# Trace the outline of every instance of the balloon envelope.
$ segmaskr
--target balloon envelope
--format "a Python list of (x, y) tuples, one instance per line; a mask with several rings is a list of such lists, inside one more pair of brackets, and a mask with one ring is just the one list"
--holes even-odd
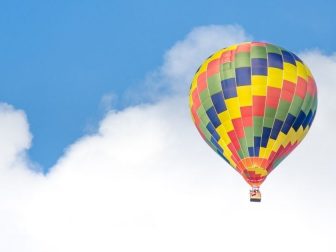
[(207, 59), (203, 63), (197, 71), (192, 82), (189, 96), (190, 108), (193, 120), (200, 134), (210, 147), (214, 150), (227, 162), (240, 173), (251, 186), (259, 187), (269, 173), (303, 140), (310, 128), (315, 116), (317, 104), (317, 88), (313, 77), (309, 69), (298, 56), (289, 51), (277, 46), (268, 43), (256, 42), (248, 42), (230, 46), (216, 52)]

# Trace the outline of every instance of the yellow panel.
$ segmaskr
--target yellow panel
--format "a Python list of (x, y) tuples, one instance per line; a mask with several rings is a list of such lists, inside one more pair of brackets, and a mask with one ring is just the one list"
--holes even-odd
[(225, 101), (232, 121), (232, 119), (240, 118), (241, 116), (240, 108), (239, 103), (238, 97), (232, 97), (234, 98), (226, 99)]
[(252, 86), (252, 95), (255, 96), (266, 96), (267, 94), (267, 87), (265, 86), (255, 85), (257, 86)]
[(305, 65), (304, 64), (306, 71), (306, 72), (309, 77), (313, 77), (311, 72), (309, 68)]
[(282, 69), (275, 68), (271, 67), (269, 67), (268, 70), (268, 86), (279, 88), (282, 88), (283, 77), (283, 73)]
[(193, 100), (191, 96), (189, 96), (189, 107), (192, 108), (193, 106)]
[(266, 152), (266, 148), (262, 147), (260, 147), (259, 153), (259, 157), (265, 157), (266, 155), (265, 156)]
[(219, 143), (219, 145), (225, 150), (223, 151), (227, 154), (224, 156), (230, 156), (232, 155), (232, 151), (231, 153), (230, 149), (228, 149), (227, 145), (221, 138), (218, 143)]
[(251, 80), (253, 88), (255, 85), (262, 86), (266, 86), (267, 84), (267, 76), (257, 75), (252, 75), (252, 80)]
[(286, 135), (282, 132), (280, 132), (277, 138), (273, 147), (273, 151), (277, 152), (281, 145), (285, 142), (286, 138)]
[(232, 160), (231, 155), (232, 157), (232, 153), (228, 147), (227, 148), (228, 143), (225, 143), (221, 138), (218, 143), (219, 143), (219, 144), (223, 149), (224, 150), (223, 154), (227, 159), (232, 166), (235, 167), (236, 165), (236, 163)]
[(224, 121), (223, 124), (227, 132), (229, 132), (233, 130), (234, 128), (233, 123), (232, 125), (232, 120), (226, 120), (228, 121)]
[(250, 85), (246, 86), (241, 86), (237, 87), (237, 95), (238, 93), (239, 102), (241, 107), (246, 106), (252, 106), (252, 102), (251, 87)]
[(219, 120), (220, 118), (221, 123), (223, 123), (228, 120), (231, 120), (231, 118), (228, 110), (226, 110), (218, 114)]
[(297, 70), (297, 75), (306, 80), (307, 80), (307, 75), (306, 68), (301, 62), (297, 61), (296, 60)]
[(292, 65), (293, 64), (287, 63), (285, 61), (284, 66), (284, 79), (292, 82), (296, 84), (297, 80), (297, 70), (296, 66)]
[(220, 58), (224, 51), (224, 49), (222, 49), (213, 54), (210, 58), (212, 60)]
[(267, 159), (268, 159), (271, 153), (273, 145), (274, 145), (275, 142), (276, 141), (270, 138), (268, 141), (267, 147), (264, 149), (266, 149), (265, 151), (265, 155), (263, 157)]
[(254, 170), (256, 174), (263, 176), (267, 176), (268, 172), (263, 168), (259, 167), (256, 167)]
[(229, 144), (231, 140), (230, 139), (228, 135), (227, 134), (228, 131), (227, 130), (224, 126), (225, 125), (221, 125), (216, 129), (221, 138), (222, 139), (223, 139), (225, 143)]
[(236, 50), (237, 46), (238, 45), (234, 45), (230, 46), (226, 48), (228, 50), (226, 51)]

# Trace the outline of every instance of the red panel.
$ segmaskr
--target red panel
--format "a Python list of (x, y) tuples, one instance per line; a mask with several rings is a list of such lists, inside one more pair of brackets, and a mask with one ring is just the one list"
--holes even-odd
[(242, 116), (243, 124), (246, 127), (253, 126), (252, 113), (252, 106), (245, 106), (240, 108)]
[(241, 119), (242, 118), (236, 118), (238, 119), (233, 119), (232, 121), (234, 128), (236, 134), (239, 139), (243, 138), (244, 136), (244, 130), (243, 123)]
[(256, 116), (263, 116), (264, 114), (265, 107), (265, 103), (266, 97), (264, 96), (253, 96), (253, 115)]
[(200, 102), (199, 93), (198, 95), (197, 89), (195, 89), (192, 94), (193, 105), (197, 111), (197, 109), (198, 109), (201, 103)]
[[(231, 157), (232, 160), (237, 164), (239, 161), (239, 157), (238, 160), (236, 156), (232, 154)], [(235, 152), (234, 151), (234, 153), (235, 153)]]
[(238, 153), (237, 155), (237, 150), (240, 148), (236, 149), (233, 143), (230, 143), (228, 146), (228, 147), (235, 159), (235, 160), (237, 164), (240, 159)]
[(240, 148), (240, 143), (238, 142), (236, 134), (234, 130), (229, 132), (228, 131), (228, 135), (230, 139), (236, 150), (239, 150)]
[(241, 107), (240, 109), (242, 116), (243, 117), (247, 117), (252, 116), (252, 106), (244, 106), (246, 107)]
[(285, 80), (283, 81), (283, 85), (282, 89), (285, 90), (291, 91), (293, 94), (295, 91), (295, 83), (293, 83), (287, 80)]
[(243, 52), (250, 52), (250, 50), (251, 44), (249, 43), (245, 44), (243, 44), (238, 46), (236, 50), (236, 53)]
[(286, 101), (291, 102), (294, 94), (295, 92), (295, 84), (289, 81), (285, 80), (283, 82), (283, 86), (281, 95), (281, 99)]
[(281, 89), (273, 87), (267, 87), (267, 95), (266, 106), (269, 107), (276, 109), (278, 105), (281, 91)]
[(219, 73), (220, 69), (219, 68), (219, 60), (217, 59), (215, 60), (214, 60), (208, 63), (207, 70), (207, 77), (210, 77), (215, 74)]
[(220, 60), (221, 64), (224, 64), (225, 63), (234, 61), (234, 55), (235, 55), (231, 49), (230, 51), (224, 52), (221, 56)]
[(252, 116), (248, 116), (250, 117), (246, 117), (242, 118), (243, 122), (243, 124), (246, 128), (247, 127), (253, 126), (253, 120)]
[(312, 96), (316, 95), (315, 94), (316, 89), (315, 88), (315, 84), (314, 80), (310, 77), (308, 77), (308, 79), (307, 92)]
[(193, 106), (191, 110), (193, 118), (194, 118), (196, 126), (198, 126), (200, 122), (200, 119), (196, 111), (196, 108)]
[(252, 42), (252, 44), (251, 42), (252, 46), (266, 46), (267, 44), (268, 43), (258, 42)]
[(198, 86), (197, 84), (198, 93), (201, 93), (206, 87), (207, 89), (206, 73), (205, 72), (201, 73), (198, 77), (197, 82)]
[(287, 90), (283, 90), (281, 96), (281, 100), (285, 100), (286, 101), (291, 102), (293, 97), (294, 93), (291, 92)]
[(304, 99), (306, 94), (307, 84), (306, 80), (302, 79), (304, 78), (298, 77), (296, 92), (296, 96), (297, 94), (300, 98)]

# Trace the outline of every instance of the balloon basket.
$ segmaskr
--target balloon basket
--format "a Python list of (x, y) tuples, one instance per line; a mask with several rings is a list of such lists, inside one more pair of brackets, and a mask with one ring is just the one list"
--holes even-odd
[(258, 188), (252, 188), (250, 191), (250, 202), (261, 202), (261, 194)]

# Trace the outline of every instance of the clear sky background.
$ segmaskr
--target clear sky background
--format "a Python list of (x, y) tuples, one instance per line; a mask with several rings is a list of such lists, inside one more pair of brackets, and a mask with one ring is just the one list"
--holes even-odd
[[(86, 1), (28, 1), (1, 1), (0, 10), (0, 251), (11, 252), (134, 252), (183, 252), (228, 252), (336, 251), (335, 235), (336, 231), (336, 170), (333, 165), (336, 117), (336, 54), (334, 5), (323, 3), (263, 1), (259, 3), (219, 1), (210, 3), (193, 1), (189, 3), (176, 2)], [(204, 58), (219, 48), (247, 40), (263, 40), (277, 44), (298, 54), (313, 72), (318, 88), (318, 108), (316, 118), (305, 140), (270, 175), (262, 186), (263, 201), (259, 204), (249, 203), (249, 187), (240, 176), (203, 142), (191, 120), (188, 105), (188, 89), (193, 74)], [(41, 165), (46, 173), (36, 172), (36, 162)]]
[[(272, 42), (295, 52), (300, 52), (307, 49), (318, 48), (327, 54), (336, 50), (335, 13), (335, 4), (331, 1), (260, 1), (213, 1), (209, 2), (199, 1), (103, 1), (99, 0), (93, 1), (21, 1), (13, 0), (0, 2), (0, 100), (25, 111), (29, 119), (31, 131), (34, 137), (29, 155), (47, 171), (56, 161), (68, 145), (84, 134), (97, 128), (98, 121), (104, 116), (106, 104), (111, 101), (114, 108), (123, 108), (131, 102), (129, 98), (125, 98), (125, 93), (136, 85), (141, 89), (146, 75), (163, 62), (163, 55), (176, 41), (180, 40), (195, 27), (214, 24), (239, 24), (256, 40)], [(189, 85), (189, 83), (180, 83), (180, 85)]]

